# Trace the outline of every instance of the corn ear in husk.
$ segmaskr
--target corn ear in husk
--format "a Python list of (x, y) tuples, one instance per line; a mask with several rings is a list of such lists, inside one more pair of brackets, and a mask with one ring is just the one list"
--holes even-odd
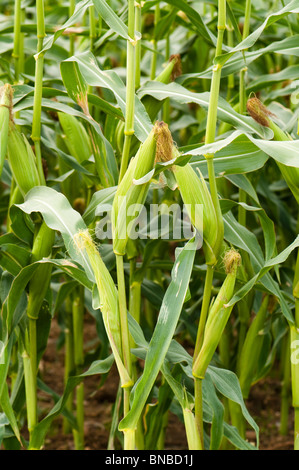
[(220, 340), (232, 310), (232, 306), (227, 306), (233, 295), (237, 274), (237, 270), (241, 260), (240, 254), (233, 249), (230, 249), (226, 254), (224, 260), (227, 274), (218, 294), (210, 309), (205, 327), (203, 343), (198, 355), (195, 359), (193, 366), (193, 375), (197, 378), (203, 379), (207, 368), (212, 359)]
[(121, 380), (122, 388), (131, 387), (133, 383), (123, 362), (122, 346), (120, 326), (120, 320), (118, 294), (117, 289), (111, 276), (98, 251), (88, 231), (88, 230), (77, 232), (74, 238), (75, 245), (79, 251), (86, 251), (90, 264), (94, 273), (97, 288), (100, 300), (100, 306), (106, 331), (119, 373)]
[[(35, 272), (29, 283), (29, 288), (27, 312), (27, 316), (33, 319), (37, 319), (39, 315), (39, 312), (46, 294), (49, 284), (51, 278), (52, 268), (51, 264), (41, 264)], [(45, 222), (42, 222), (41, 226), (37, 228), (37, 233), (33, 244), (31, 262), (35, 262), (42, 259), (50, 256), (52, 252), (52, 249), (55, 237), (55, 232), (47, 226)]]
[(129, 225), (135, 217), (134, 210), (134, 204), (137, 210), (139, 205), (143, 205), (147, 195), (150, 183), (149, 178), (143, 183), (139, 184), (138, 180), (149, 174), (153, 169), (155, 161), (156, 149), (156, 133), (161, 124), (157, 122), (146, 140), (142, 143), (135, 157), (132, 158), (126, 171), (117, 189), (114, 199), (112, 209), (112, 221), (113, 249), (115, 254), (122, 255), (126, 254), (126, 247), (130, 235), (129, 230)]
[(75, 157), (78, 162), (80, 163), (89, 159), (92, 154), (92, 149), (90, 139), (87, 132), (85, 128), (82, 124), (76, 117), (62, 112), (58, 112), (59, 121), (63, 131), (63, 138), (66, 145), (71, 155)]
[(40, 181), (37, 168), (35, 155), (25, 135), (21, 134), (13, 122), (10, 122), (9, 137), (8, 136), (7, 154), (10, 167), (14, 178), (24, 197), (28, 191), (34, 187), (40, 185)]

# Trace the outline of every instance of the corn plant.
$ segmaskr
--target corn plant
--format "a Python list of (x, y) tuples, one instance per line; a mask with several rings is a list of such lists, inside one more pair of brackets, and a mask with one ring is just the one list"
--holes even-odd
[[(74, 450), (88, 449), (90, 435), (86, 431), (86, 411), (91, 395), (86, 392), (86, 378), (93, 376), (96, 390), (105, 390), (111, 378), (118, 386), (108, 422), (97, 424), (108, 429), (106, 450), (168, 450), (167, 436), (174, 431), (169, 418), (174, 415), (182, 424), (187, 450), (262, 450), (265, 425), (249, 408), (253, 391), (271, 379), (280, 387), (280, 422), (277, 433), (291, 436), (293, 449), (299, 450), (299, 244), (298, 229), (299, 177), (298, 114), (299, 70), (298, 65), (299, 1), (205, 1), (61, 0), (2, 0), (0, 10), (0, 175), (1, 179), (0, 288), (0, 447), (5, 450), (46, 450), (51, 434), (59, 433), (61, 443), (71, 433)], [(59, 391), (49, 386), (45, 363), (53, 332), (61, 360)], [(97, 346), (90, 352), (83, 332), (91, 322)], [(43, 406), (43, 394), (54, 402), (48, 410)]]

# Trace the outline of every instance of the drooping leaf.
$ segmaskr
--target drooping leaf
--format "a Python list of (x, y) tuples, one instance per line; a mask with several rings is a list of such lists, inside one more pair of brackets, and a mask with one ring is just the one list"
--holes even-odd
[[(106, 70), (104, 71), (99, 68), (96, 58), (89, 52), (85, 52), (69, 58), (67, 62), (76, 62), (78, 65), (81, 73), (88, 85), (97, 86), (107, 88), (113, 92), (116, 100), (125, 117), (126, 112), (126, 88), (123, 82), (117, 73), (112, 70)], [(143, 105), (135, 94), (135, 112), (134, 121), (135, 133), (138, 139), (142, 141), (146, 139), (152, 128), (152, 123)]]
[(72, 208), (69, 202), (65, 196), (51, 188), (43, 186), (33, 188), (26, 196), (25, 202), (17, 207), (27, 213), (38, 212), (42, 213), (44, 219), (47, 225), (54, 230), (61, 232), (66, 247), (72, 259), (76, 261), (84, 267), (89, 278), (93, 283), (94, 279), (94, 275), (86, 255), (78, 250), (74, 244), (73, 239), (74, 235), (81, 230), (86, 230), (86, 226), (80, 214)]
[[(157, 99), (162, 100), (160, 99), (170, 98), (180, 103), (196, 103), (208, 110), (210, 94), (209, 92), (199, 93), (192, 92), (177, 83), (173, 82), (169, 84), (165, 84), (157, 82), (151, 81), (148, 82), (139, 90), (138, 95), (141, 97), (147, 94), (153, 96)], [(222, 97), (219, 97), (218, 104), (218, 115), (219, 119), (230, 124), (235, 127), (249, 133), (253, 133), (263, 137), (272, 136), (272, 131), (266, 128), (261, 126), (250, 117), (241, 115), (234, 110)]]

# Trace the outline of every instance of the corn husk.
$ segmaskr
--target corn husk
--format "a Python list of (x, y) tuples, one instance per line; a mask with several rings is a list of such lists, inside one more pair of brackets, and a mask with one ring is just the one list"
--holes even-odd
[(216, 213), (213, 204), (209, 190), (203, 177), (198, 169), (198, 175), (189, 163), (182, 167), (175, 165), (174, 173), (183, 201), (188, 211), (190, 219), (192, 224), (203, 239), (203, 245), (207, 264), (215, 265), (216, 261), (216, 255), (214, 248), (217, 242), (217, 234), (218, 230)]
[(79, 120), (74, 116), (66, 114), (67, 113), (58, 112), (59, 121), (63, 131), (63, 139), (71, 155), (75, 157), (78, 162), (81, 163), (88, 160), (92, 154), (92, 149), (90, 139), (87, 132), (85, 128)]
[[(51, 264), (41, 264), (37, 269), (30, 281), (29, 286), (27, 314), (28, 318), (37, 319), (39, 315), (39, 312), (46, 294), (49, 284), (51, 278), (52, 268)], [(47, 226), (44, 221), (37, 230), (37, 234), (34, 240), (32, 251), (31, 262), (34, 262), (50, 256), (51, 254), (55, 236), (55, 232)]]
[(7, 150), (8, 161), (15, 180), (23, 195), (23, 196), (32, 188), (40, 185), (40, 181), (37, 168), (35, 155), (26, 137), (18, 131), (13, 122), (10, 122), (9, 131)]
[(129, 211), (133, 209), (135, 205), (143, 205), (147, 195), (150, 183), (150, 176), (144, 183), (136, 184), (140, 179), (150, 174), (154, 166), (156, 151), (156, 137), (157, 129), (161, 127), (158, 122), (151, 132), (148, 137), (140, 147), (135, 157), (131, 159), (127, 170), (119, 185), (113, 201), (112, 214), (113, 249), (115, 254), (122, 255), (126, 254), (126, 247), (130, 234), (128, 229), (131, 222), (135, 219), (135, 215), (129, 215)]
[[(218, 225), (217, 216), (209, 190), (200, 170), (195, 171), (188, 162), (186, 165), (182, 166), (173, 164), (172, 170), (182, 198), (184, 204), (192, 224), (195, 228), (199, 237), (203, 242), (203, 247), (205, 252), (206, 262), (208, 264), (214, 265), (219, 254), (218, 231)], [(165, 123), (165, 131), (157, 135), (157, 143), (156, 160), (159, 162), (167, 162), (177, 158), (180, 155), (174, 143), (168, 126)]]
[(193, 375), (197, 378), (203, 379), (207, 368), (212, 359), (217, 347), (232, 310), (232, 306), (227, 306), (233, 295), (237, 273), (237, 270), (241, 260), (240, 254), (233, 249), (227, 252), (224, 260), (227, 274), (218, 294), (210, 309), (205, 327), (203, 344), (193, 364)]
[(74, 242), (78, 250), (82, 251), (85, 250), (94, 274), (100, 300), (100, 306), (106, 331), (119, 373), (121, 380), (122, 387), (131, 387), (133, 383), (123, 362), (122, 346), (120, 326), (120, 318), (119, 309), (118, 292), (113, 280), (96, 247), (88, 231), (88, 230), (77, 232), (74, 238)]

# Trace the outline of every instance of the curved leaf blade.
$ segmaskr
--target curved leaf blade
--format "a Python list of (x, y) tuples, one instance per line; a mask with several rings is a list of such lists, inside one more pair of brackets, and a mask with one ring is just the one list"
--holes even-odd
[(191, 248), (193, 240), (190, 240), (181, 251), (177, 258), (172, 270), (172, 279), (165, 294), (160, 311), (155, 329), (150, 342), (145, 362), (143, 374), (135, 389), (131, 410), (121, 422), (119, 426), (119, 430), (131, 429), (135, 428), (144, 406), (161, 367), (175, 331), (187, 291), (192, 270), (195, 254), (195, 250)]

